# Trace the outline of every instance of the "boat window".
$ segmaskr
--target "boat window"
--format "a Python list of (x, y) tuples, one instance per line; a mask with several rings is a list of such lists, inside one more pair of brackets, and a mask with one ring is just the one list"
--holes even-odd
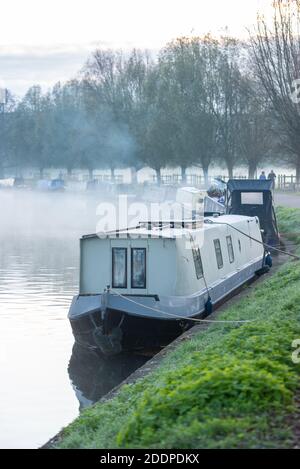
[(146, 289), (146, 248), (132, 248), (131, 251), (131, 288), (137, 288)]
[(215, 239), (214, 242), (216, 256), (218, 268), (221, 269), (223, 266), (223, 259), (221, 247), (220, 241), (219, 239)]
[(241, 253), (241, 243), (240, 239), (238, 239), (239, 250)]
[(234, 251), (233, 247), (232, 238), (231, 236), (227, 236), (226, 238), (228, 251), (229, 259), (230, 263), (233, 263), (234, 261)]
[(241, 195), (241, 204), (244, 205), (263, 205), (263, 192), (242, 192)]
[(112, 248), (112, 288), (127, 288), (127, 248)]
[(196, 274), (197, 279), (199, 279), (203, 277), (203, 267), (200, 250), (198, 246), (194, 246), (192, 249), (193, 256)]

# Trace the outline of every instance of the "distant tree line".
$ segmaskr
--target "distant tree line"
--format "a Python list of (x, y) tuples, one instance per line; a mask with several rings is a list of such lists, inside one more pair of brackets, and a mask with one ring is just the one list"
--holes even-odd
[(45, 169), (49, 167), (65, 167), (70, 175), (74, 168), (87, 168), (92, 178), (95, 168), (110, 168), (113, 174), (116, 167), (132, 166), (137, 169), (146, 165), (154, 169), (160, 179), (160, 168), (180, 166), (184, 180), (186, 168), (195, 165), (201, 167), (206, 178), (212, 162), (226, 165), (230, 177), (237, 165), (247, 165), (250, 178), (254, 176), (258, 166), (267, 160), (283, 162), (295, 168), (298, 180), (300, 179), (300, 105), (297, 101), (295, 80), (300, 79), (300, 40), (297, 32), (300, 26), (300, 0), (274, 0), (274, 22), (269, 26), (261, 16), (247, 43), (230, 37), (215, 38), (210, 35), (203, 37), (183, 37), (170, 42), (153, 58), (150, 53), (138, 50), (127, 52), (97, 49), (91, 56), (78, 78), (63, 84), (57, 83), (50, 92), (43, 93), (40, 86), (32, 86), (20, 101), (9, 93), (5, 113), (0, 115), (0, 172), (14, 167), (20, 174), (25, 167), (38, 167), (42, 178)]

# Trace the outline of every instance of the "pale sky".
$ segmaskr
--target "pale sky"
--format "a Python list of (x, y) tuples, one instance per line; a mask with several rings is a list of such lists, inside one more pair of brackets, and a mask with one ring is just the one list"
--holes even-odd
[(255, 23), (257, 11), (265, 7), (271, 0), (56, 0), (2, 0), (0, 6), (0, 86), (4, 85), (16, 93), (22, 93), (32, 84), (41, 83), (45, 89), (59, 80), (66, 80), (77, 74), (87, 59), (90, 52), (98, 46), (102, 47), (125, 48), (138, 47), (156, 50), (170, 40), (181, 35), (199, 35), (209, 32), (218, 34), (227, 26), (231, 35), (247, 36), (246, 28)]

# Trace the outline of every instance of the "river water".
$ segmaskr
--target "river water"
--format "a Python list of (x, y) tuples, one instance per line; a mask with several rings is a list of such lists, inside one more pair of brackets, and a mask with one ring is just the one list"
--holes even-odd
[(105, 360), (74, 347), (72, 333), (66, 317), (72, 296), (78, 292), (79, 240), (82, 234), (95, 231), (97, 221), (96, 206), (102, 200), (88, 194), (78, 194), (64, 193), (50, 194), (18, 190), (1, 190), (0, 195), (1, 218), (0, 223), (0, 448), (38, 448), (78, 415), (80, 409), (94, 402), (116, 385), (145, 361), (142, 357), (123, 356)]

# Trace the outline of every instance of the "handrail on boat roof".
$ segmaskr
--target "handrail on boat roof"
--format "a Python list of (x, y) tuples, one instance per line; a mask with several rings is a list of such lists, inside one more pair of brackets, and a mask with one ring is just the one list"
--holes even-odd
[[(164, 228), (168, 228), (172, 229), (179, 228), (189, 228), (191, 225), (193, 229), (201, 226), (202, 228), (206, 217), (203, 216), (196, 219), (182, 219), (152, 220), (140, 221), (138, 225), (129, 227), (121, 228), (104, 232), (108, 235), (115, 233), (125, 233), (131, 230), (137, 230), (143, 228), (147, 228), (148, 232), (149, 231), (154, 228), (158, 228), (161, 230)], [(95, 232), (94, 234), (83, 235), (80, 239), (85, 239), (98, 236)], [(218, 216), (220, 214), (215, 214)]]
[(152, 220), (144, 220), (139, 222), (139, 224), (146, 224), (150, 223), (152, 224), (165, 223), (194, 223), (198, 221), (202, 221), (204, 217), (199, 217), (196, 219), (170, 219)]
[(203, 225), (204, 217), (200, 217), (202, 218), (194, 219), (180, 219), (154, 220), (140, 221), (139, 224), (140, 227), (147, 227), (148, 230), (150, 230), (157, 227), (161, 229), (164, 228), (169, 228), (173, 229), (178, 228), (185, 228), (190, 225), (194, 226), (194, 227), (198, 225)]

